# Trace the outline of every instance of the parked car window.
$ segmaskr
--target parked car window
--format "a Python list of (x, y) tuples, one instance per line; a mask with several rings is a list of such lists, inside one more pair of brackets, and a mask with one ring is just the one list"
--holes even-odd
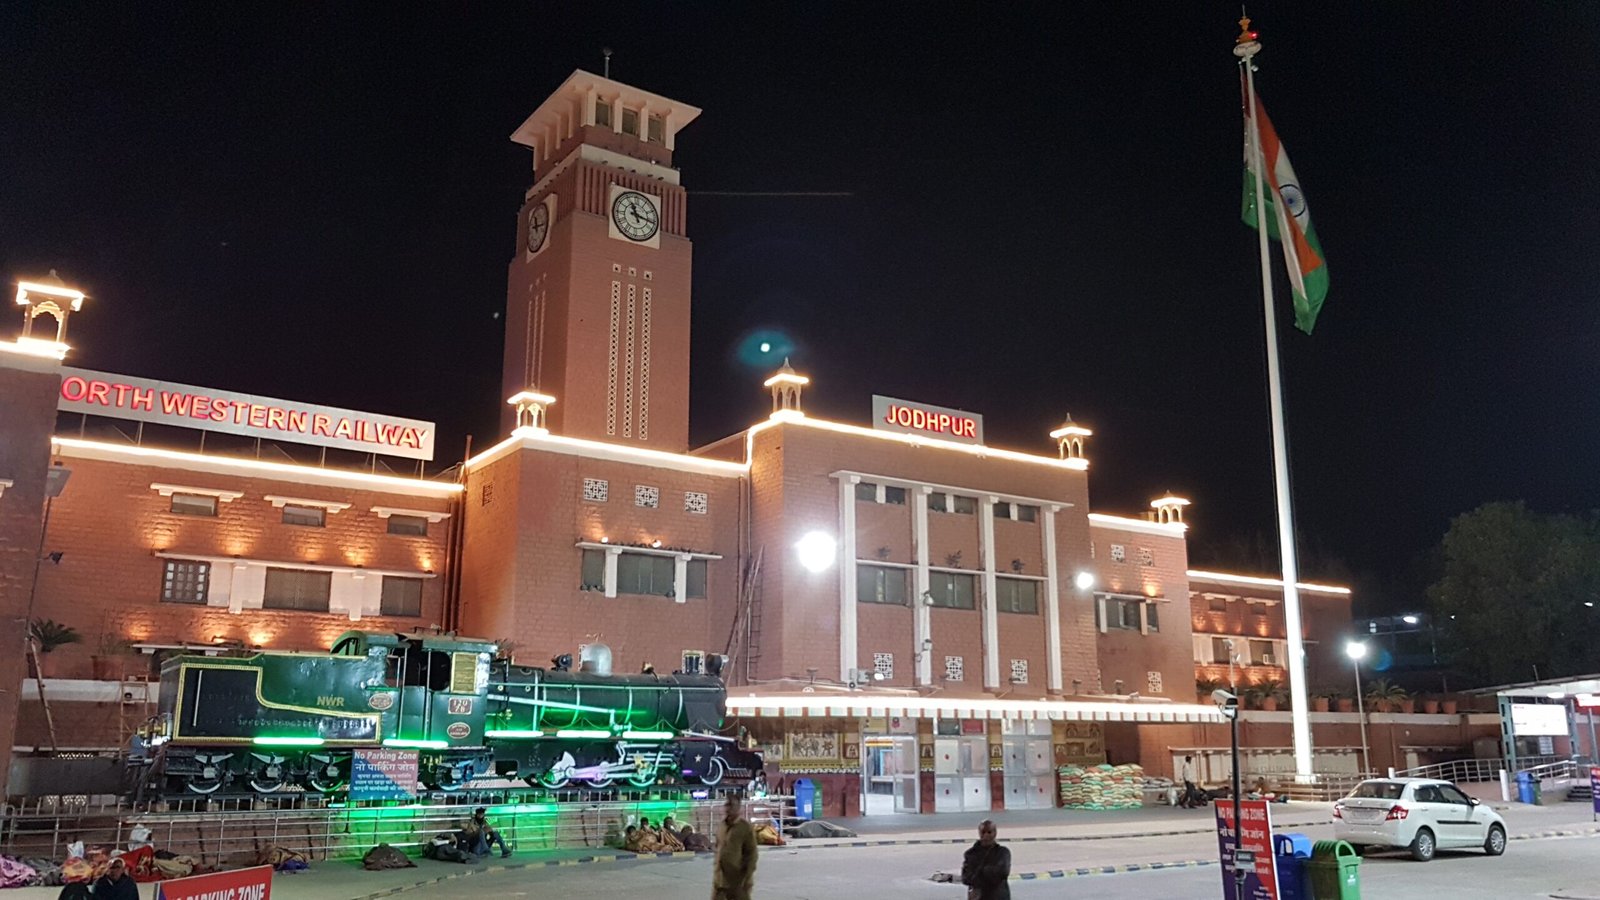
[(1350, 796), (1356, 798), (1368, 798), (1388, 800), (1399, 800), (1406, 786), (1402, 783), (1389, 781), (1367, 781), (1357, 786)]
[(1415, 788), (1414, 796), (1415, 802), (1430, 803), (1440, 803), (1445, 802), (1439, 793), (1439, 789), (1435, 786), (1427, 785), (1420, 785)]
[(1471, 805), (1471, 798), (1454, 785), (1441, 785), (1438, 789), (1443, 798), (1443, 802), (1449, 802), (1464, 805)]

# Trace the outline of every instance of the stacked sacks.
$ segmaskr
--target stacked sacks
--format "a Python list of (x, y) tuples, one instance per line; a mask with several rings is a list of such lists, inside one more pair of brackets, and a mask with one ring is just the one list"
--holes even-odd
[(1109, 766), (1104, 764), (1090, 767), (1063, 766), (1058, 770), (1062, 807), (1095, 810), (1137, 808), (1143, 805), (1143, 768), (1137, 765)]

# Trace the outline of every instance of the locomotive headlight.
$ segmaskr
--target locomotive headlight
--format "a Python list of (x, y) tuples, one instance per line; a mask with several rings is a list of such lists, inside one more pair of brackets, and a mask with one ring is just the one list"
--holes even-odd
[(804, 535), (795, 545), (799, 560), (802, 566), (810, 572), (822, 572), (834, 564), (837, 553), (837, 541), (830, 535), (820, 531), (813, 531)]

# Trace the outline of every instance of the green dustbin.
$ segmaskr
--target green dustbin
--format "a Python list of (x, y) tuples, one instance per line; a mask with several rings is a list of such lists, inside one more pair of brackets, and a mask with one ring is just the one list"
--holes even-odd
[(1360, 900), (1361, 894), (1359, 869), (1362, 858), (1352, 845), (1344, 841), (1319, 841), (1314, 844), (1311, 858), (1305, 864), (1305, 869), (1308, 874), (1314, 900)]

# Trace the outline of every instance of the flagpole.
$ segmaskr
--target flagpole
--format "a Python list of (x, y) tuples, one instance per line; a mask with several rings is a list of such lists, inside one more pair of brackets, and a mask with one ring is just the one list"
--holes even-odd
[[(1298, 586), (1298, 572), (1276, 320), (1270, 262), (1264, 168), (1253, 75), (1253, 59), (1261, 48), (1247, 18), (1240, 20), (1242, 31), (1234, 50), (1244, 70), (1258, 242), (1266, 338), (1266, 351), (1273, 446), (1273, 461), (1284, 600), (1293, 743), (1297, 780), (1308, 780), (1313, 771), (1308, 692), (1305, 682), (1304, 644)], [(1280, 239), (1291, 239), (1286, 233)]]

